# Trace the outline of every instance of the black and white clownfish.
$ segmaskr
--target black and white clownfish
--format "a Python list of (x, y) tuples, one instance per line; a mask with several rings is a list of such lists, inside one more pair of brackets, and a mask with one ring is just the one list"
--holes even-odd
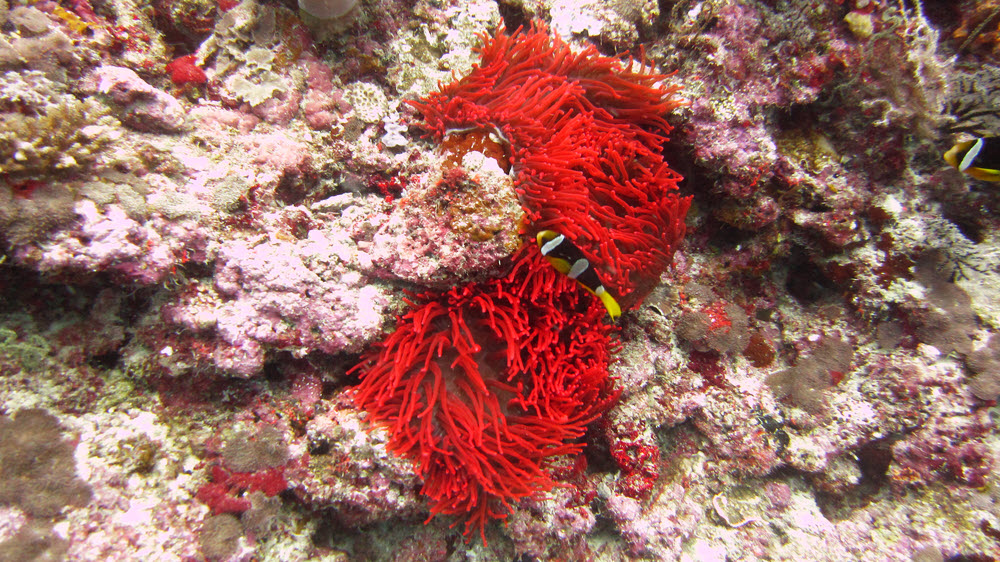
[(959, 142), (944, 154), (944, 160), (953, 167), (966, 174), (977, 179), (994, 182), (1000, 182), (1000, 137), (985, 137)]
[(621, 314), (621, 308), (614, 298), (603, 285), (595, 270), (584, 256), (581, 250), (562, 234), (548, 230), (544, 230), (537, 233), (536, 240), (542, 254), (556, 270), (574, 280), (589, 292), (598, 297), (607, 310), (612, 320), (616, 320)]

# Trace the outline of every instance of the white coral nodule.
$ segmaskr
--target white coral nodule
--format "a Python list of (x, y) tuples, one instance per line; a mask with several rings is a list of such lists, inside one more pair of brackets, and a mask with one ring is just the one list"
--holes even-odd
[(351, 11), (357, 3), (357, 0), (298, 0), (299, 8), (305, 12), (319, 19), (332, 19), (341, 17)]

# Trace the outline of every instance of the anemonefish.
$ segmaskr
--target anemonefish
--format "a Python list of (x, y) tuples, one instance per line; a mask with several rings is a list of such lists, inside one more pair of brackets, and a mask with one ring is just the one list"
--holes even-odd
[(607, 310), (612, 320), (616, 320), (621, 314), (621, 308), (612, 295), (606, 290), (596, 272), (579, 248), (563, 235), (549, 230), (543, 230), (538, 233), (536, 239), (542, 255), (552, 264), (555, 269), (576, 281), (586, 290), (598, 297)]
[(977, 179), (994, 182), (1000, 181), (1000, 137), (985, 137), (960, 142), (956, 144), (944, 154), (944, 160), (953, 167)]

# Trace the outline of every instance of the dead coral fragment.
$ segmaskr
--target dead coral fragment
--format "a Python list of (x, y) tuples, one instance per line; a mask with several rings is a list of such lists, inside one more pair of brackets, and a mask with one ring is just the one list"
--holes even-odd
[(0, 543), (0, 561), (54, 561), (63, 560), (69, 545), (68, 541), (60, 537), (52, 531), (51, 524), (42, 522), (34, 522), (23, 526), (14, 536)]
[(28, 409), (17, 412), (12, 419), (0, 416), (0, 504), (16, 505), (33, 517), (50, 517), (56, 515), (67, 505), (84, 506), (90, 501), (91, 491), (87, 484), (76, 477), (73, 456), (75, 446), (63, 439), (58, 420), (44, 409)]
[(76, 217), (74, 210), (74, 194), (61, 182), (45, 182), (39, 184), (33, 191), (30, 198), (18, 196), (13, 189), (7, 187), (0, 183), (0, 246), (13, 247), (30, 243), (39, 239), (49, 232), (62, 226), (70, 224)]
[(812, 355), (803, 359), (795, 366), (769, 375), (765, 381), (771, 388), (776, 398), (789, 397), (792, 403), (812, 413), (819, 413), (825, 410), (826, 405), (825, 390), (840, 380), (849, 369), (853, 360), (854, 350), (850, 344), (841, 340), (826, 338)]
[(95, 100), (73, 100), (47, 107), (45, 114), (40, 116), (27, 116), (17, 113), (3, 115), (0, 119), (0, 173), (9, 175), (32, 176), (50, 175), (54, 173), (78, 171), (90, 165), (104, 148), (117, 138), (117, 120), (109, 116), (107, 108)]
[(207, 560), (218, 560), (228, 558), (237, 551), (239, 539), (242, 535), (242, 530), (239, 520), (231, 514), (223, 514), (206, 518), (199, 533), (200, 550)]
[(973, 395), (982, 400), (994, 401), (1000, 398), (1000, 334), (994, 333), (990, 338), (987, 345), (970, 353), (966, 359), (966, 365), (976, 376), (970, 381), (969, 385)]
[(277, 467), (287, 463), (289, 451), (283, 435), (277, 428), (266, 426), (254, 435), (246, 431), (240, 431), (227, 440), (222, 449), (222, 454), (227, 468), (237, 472), (254, 472)]

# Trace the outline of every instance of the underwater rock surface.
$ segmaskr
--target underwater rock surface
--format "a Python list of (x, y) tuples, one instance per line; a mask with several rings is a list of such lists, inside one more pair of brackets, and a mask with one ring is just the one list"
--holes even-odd
[[(291, 2), (80, 0), (0, 4), (0, 549), (0, 559), (35, 560), (857, 560), (1000, 560), (1000, 442), (996, 430), (1000, 372), (1000, 190), (969, 172), (992, 166), (987, 150), (961, 172), (941, 157), (963, 141), (1000, 136), (1000, 115), (992, 98), (1000, 82), (997, 2), (851, 0), (780, 3), (750, 0), (485, 1), (360, 0), (341, 16), (320, 20)], [(579, 53), (591, 47), (635, 70), (666, 75), (656, 87), (674, 92), (659, 118), (672, 130), (666, 143), (651, 142), (656, 122), (607, 144), (586, 174), (632, 178), (653, 159), (668, 164), (679, 197), (692, 197), (684, 225), (665, 236), (656, 268), (614, 324), (585, 287), (543, 270), (553, 294), (587, 309), (609, 359), (585, 345), (546, 346), (546, 313), (507, 323), (482, 318), (521, 309), (516, 296), (504, 291), (444, 307), (494, 327), (519, 326), (518, 334), (466, 334), (490, 395), (445, 376), (441, 388), (467, 402), (407, 412), (466, 428), (481, 426), (483, 412), (584, 411), (567, 437), (537, 415), (538, 435), (552, 435), (523, 489), (488, 489), (489, 513), (472, 498), (444, 506), (427, 501), (421, 457), (404, 450), (383, 419), (411, 395), (364, 387), (356, 369), (404, 324), (413, 334), (450, 334), (462, 325), (455, 314), (427, 315), (428, 325), (405, 324), (413, 303), (463, 287), (499, 287), (539, 228), (523, 216), (523, 167), (511, 145), (558, 137), (567, 155), (581, 139), (490, 130), (477, 138), (444, 125), (431, 139), (417, 101), (475, 72), (483, 37), (536, 24)], [(595, 365), (608, 370), (584, 397), (534, 388), (560, 376), (545, 367)], [(507, 360), (493, 340), (533, 342), (533, 374), (509, 389), (495, 377)], [(610, 288), (629, 272), (599, 241), (576, 240)], [(573, 190), (551, 185), (544, 229), (581, 218)], [(517, 428), (496, 424), (477, 458), (510, 463), (506, 441)], [(608, 192), (595, 213), (610, 219), (565, 232), (593, 232), (637, 204)], [(440, 472), (433, 475), (438, 498), (450, 498), (469, 474)], [(458, 357), (441, 347), (426, 360), (444, 373), (458, 370)], [(429, 343), (396, 337), (402, 359)], [(463, 510), (481, 513), (471, 537), (463, 536)], [(630, 142), (650, 142), (641, 158), (623, 151)], [(590, 99), (565, 114), (594, 112)], [(488, 122), (490, 115), (471, 112), (468, 123)], [(481, 482), (501, 469), (484, 463)], [(633, 119), (623, 105), (608, 118)], [(538, 126), (525, 106), (522, 127)]]

